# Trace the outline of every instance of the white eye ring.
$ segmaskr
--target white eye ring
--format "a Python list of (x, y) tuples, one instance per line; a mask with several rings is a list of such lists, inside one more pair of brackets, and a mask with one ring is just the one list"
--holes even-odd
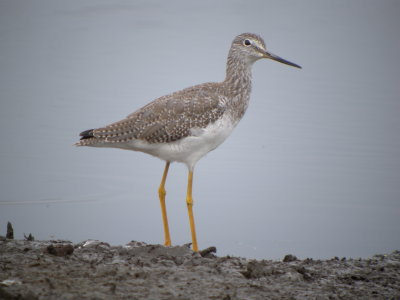
[(249, 39), (245, 39), (243, 42), (244, 45), (246, 46), (250, 46), (252, 43)]

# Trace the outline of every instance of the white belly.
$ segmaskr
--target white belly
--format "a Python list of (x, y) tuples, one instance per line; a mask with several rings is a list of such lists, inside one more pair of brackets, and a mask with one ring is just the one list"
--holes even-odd
[(198, 160), (206, 154), (220, 145), (230, 134), (236, 125), (231, 120), (227, 113), (224, 117), (203, 129), (199, 128), (194, 128), (192, 131), (192, 135), (184, 138), (178, 141), (167, 143), (160, 143), (152, 144), (139, 140), (134, 140), (124, 145), (115, 145), (115, 147), (144, 152), (150, 154), (166, 161), (175, 162), (173, 161), (185, 163), (189, 169), (192, 169)]

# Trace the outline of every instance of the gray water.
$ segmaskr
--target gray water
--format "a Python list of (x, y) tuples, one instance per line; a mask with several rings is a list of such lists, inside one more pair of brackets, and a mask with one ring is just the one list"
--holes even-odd
[[(194, 181), (195, 214), (200, 248), (216, 245), (219, 255), (230, 254), (254, 258), (280, 258), (289, 252), (301, 257), (328, 258), (334, 256), (364, 257), (400, 249), (400, 58), (400, 1), (201, 1), (188, 3), (175, 1), (2, 1), (0, 5), (0, 232), (4, 235), (7, 221), (13, 222), (17, 239), (30, 232), (38, 239), (62, 238), (77, 242), (89, 238), (98, 239), (114, 244), (123, 244), (131, 240), (161, 243), (163, 235), (157, 190), (165, 163), (145, 154), (113, 149), (79, 148), (72, 146), (81, 131), (102, 126), (120, 119), (159, 96), (202, 82), (224, 80), (226, 54), (234, 36), (243, 32), (254, 32), (263, 36), (270, 51), (304, 67), (300, 70), (270, 61), (258, 61), (253, 68), (254, 85), (250, 106), (243, 120), (224, 144), (201, 160), (196, 167)], [(184, 165), (172, 164), (167, 183), (167, 203), (173, 244), (191, 242), (185, 202), (187, 171)]]

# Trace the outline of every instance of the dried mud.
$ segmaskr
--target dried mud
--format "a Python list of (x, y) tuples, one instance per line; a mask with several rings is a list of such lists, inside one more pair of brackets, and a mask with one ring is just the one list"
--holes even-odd
[(201, 253), (193, 253), (187, 245), (171, 247), (132, 242), (124, 246), (111, 246), (106, 243), (91, 240), (76, 244), (66, 241), (38, 241), (12, 240), (3, 238), (0, 242), (0, 299), (22, 299), (26, 300), (43, 299), (175, 299), (179, 300), (190, 299), (219, 299), (223, 300), (244, 299), (252, 300), (265, 299), (400, 299), (400, 251), (382, 255), (376, 255), (368, 259), (344, 259), (315, 260), (311, 259), (299, 260), (293, 255), (286, 256), (282, 261), (262, 260), (253, 260), (236, 257), (217, 257), (212, 253), (214, 249), (210, 248)]

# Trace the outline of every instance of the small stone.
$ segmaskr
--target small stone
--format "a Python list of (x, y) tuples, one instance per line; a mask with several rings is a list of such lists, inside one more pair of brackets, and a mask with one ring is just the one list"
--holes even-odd
[(297, 257), (291, 254), (287, 254), (283, 259), (283, 262), (292, 262), (297, 260)]
[(8, 221), (7, 225), (7, 229), (6, 238), (9, 239), (14, 239), (14, 234), (13, 227), (10, 221), (9, 223)]
[(214, 252), (215, 254), (217, 250), (216, 247), (212, 246), (210, 247), (209, 247), (203, 250), (199, 251), (199, 253), (202, 257), (211, 258), (215, 257)]
[(30, 241), (34, 241), (35, 240), (34, 236), (30, 233), (29, 234), (27, 237), (24, 233), (24, 236), (25, 240)]
[(68, 244), (55, 245), (51, 244), (46, 249), (47, 253), (57, 256), (65, 256), (73, 254), (74, 248), (72, 245)]

